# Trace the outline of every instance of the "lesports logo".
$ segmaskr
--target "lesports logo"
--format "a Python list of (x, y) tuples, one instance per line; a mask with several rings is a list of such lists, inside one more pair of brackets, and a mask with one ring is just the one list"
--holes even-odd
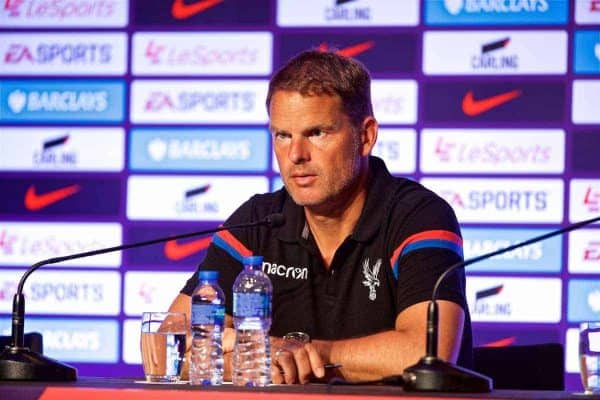
[(173, 0), (171, 11), (172, 16), (177, 19), (186, 19), (203, 12), (223, 2), (225, 0), (197, 0), (188, 4), (186, 4), (184, 0)]
[(559, 123), (564, 121), (566, 96), (564, 82), (555, 81), (539, 82), (515, 82), (493, 83), (480, 81), (482, 83), (469, 83), (424, 82), (424, 122), (503, 122), (508, 123), (517, 120), (524, 122), (554, 122)]
[(27, 190), (24, 200), (25, 208), (31, 211), (38, 211), (75, 194), (80, 191), (81, 187), (78, 185), (72, 185), (40, 194), (36, 193), (36, 189), (34, 185), (31, 185)]
[(600, 211), (600, 191), (590, 185), (585, 191), (583, 202), (584, 207), (586, 208), (588, 212), (593, 213)]
[(575, 222), (586, 219), (595, 217), (600, 211), (600, 180), (588, 179), (572, 179), (570, 183), (570, 203), (569, 218), (571, 222)]
[(475, 100), (473, 91), (468, 91), (465, 95), (462, 102), (462, 109), (465, 114), (469, 116), (476, 116), (498, 107), (518, 97), (523, 93), (519, 90), (514, 90)]
[(174, 261), (178, 261), (186, 258), (199, 252), (207, 249), (213, 239), (209, 237), (181, 243), (175, 240), (168, 241), (164, 247), (164, 255), (170, 260)]

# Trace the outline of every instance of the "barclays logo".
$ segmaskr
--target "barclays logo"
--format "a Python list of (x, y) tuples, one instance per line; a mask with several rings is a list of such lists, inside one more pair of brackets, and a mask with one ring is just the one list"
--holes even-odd
[(600, 31), (596, 30), (597, 31), (576, 31), (574, 39), (574, 72), (580, 74), (600, 74)]
[(98, 82), (80, 81), (48, 81), (16, 80), (0, 82), (0, 122), (21, 122), (42, 121), (89, 122), (106, 123), (122, 121), (124, 116), (124, 103), (125, 89), (124, 82), (118, 81), (102, 81)]
[(518, 24), (563, 24), (567, 23), (569, 2), (562, 0), (433, 0), (424, 2), (425, 8), (425, 20), (428, 25), (495, 25)]

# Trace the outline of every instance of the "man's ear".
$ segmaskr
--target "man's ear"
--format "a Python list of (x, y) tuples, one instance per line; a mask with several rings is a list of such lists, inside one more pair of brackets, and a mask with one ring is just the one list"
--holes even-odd
[(373, 116), (369, 116), (364, 119), (362, 123), (360, 135), (361, 151), (361, 155), (365, 157), (371, 154), (371, 152), (376, 142), (378, 133), (378, 124)]

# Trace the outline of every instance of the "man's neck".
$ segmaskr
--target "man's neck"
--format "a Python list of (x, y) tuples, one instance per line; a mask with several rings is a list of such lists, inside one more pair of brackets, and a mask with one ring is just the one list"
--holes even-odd
[(320, 210), (320, 211), (304, 207), (305, 216), (313, 236), (321, 254), (325, 266), (329, 269), (336, 251), (346, 238), (353, 232), (360, 217), (366, 200), (367, 193), (368, 171), (366, 171), (360, 178), (355, 190), (343, 199), (341, 203), (329, 208), (327, 211)]

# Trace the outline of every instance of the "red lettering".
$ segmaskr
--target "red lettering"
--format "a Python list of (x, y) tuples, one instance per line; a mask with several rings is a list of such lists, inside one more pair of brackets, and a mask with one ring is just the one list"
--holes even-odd
[(26, 46), (21, 44), (11, 44), (5, 55), (4, 59), (5, 63), (10, 63), (14, 64), (19, 63), (22, 59), (26, 58), (29, 62), (34, 63), (34, 59), (32, 54)]

